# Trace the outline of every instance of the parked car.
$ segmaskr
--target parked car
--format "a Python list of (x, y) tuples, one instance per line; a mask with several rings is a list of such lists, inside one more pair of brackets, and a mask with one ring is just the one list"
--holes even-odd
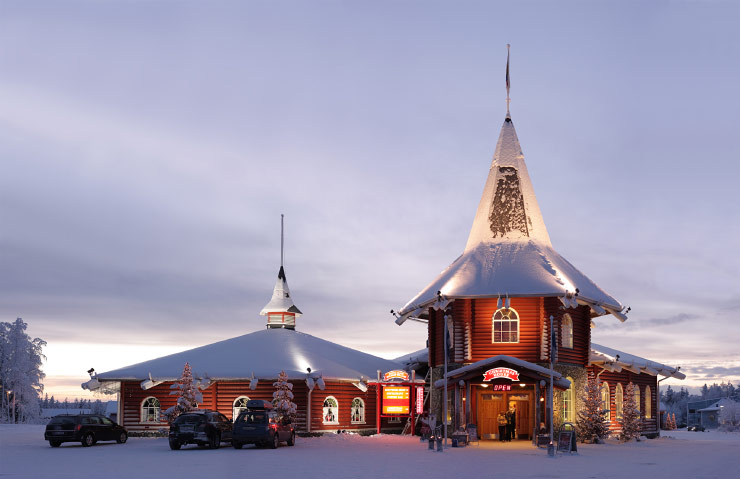
[(289, 447), (295, 445), (295, 429), (290, 418), (286, 416), (280, 416), (273, 408), (272, 404), (267, 401), (257, 400), (249, 400), (247, 404), (247, 409), (241, 412), (235, 420), (233, 428), (232, 446), (236, 449), (240, 449), (245, 444), (255, 444), (259, 446), (268, 446), (274, 449), (278, 447), (281, 442), (285, 441)]
[(46, 427), (44, 437), (49, 443), (51, 447), (58, 447), (64, 442), (81, 442), (82, 446), (89, 447), (100, 441), (115, 441), (119, 443), (125, 443), (128, 438), (127, 430), (103, 415), (81, 414), (79, 415), (59, 415), (52, 418)]
[(212, 449), (220, 448), (221, 442), (230, 442), (232, 439), (232, 423), (227, 417), (217, 411), (207, 410), (196, 410), (179, 415), (170, 427), (169, 434), (169, 444), (171, 449), (176, 450), (180, 449), (182, 445), (195, 444), (202, 447), (207, 446)]

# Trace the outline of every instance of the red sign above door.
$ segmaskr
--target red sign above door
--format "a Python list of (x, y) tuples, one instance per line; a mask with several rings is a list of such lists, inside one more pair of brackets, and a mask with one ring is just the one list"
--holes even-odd
[(499, 367), (487, 370), (483, 375), (483, 381), (490, 381), (496, 379), (508, 379), (512, 381), (519, 381), (519, 373), (515, 370), (509, 368)]

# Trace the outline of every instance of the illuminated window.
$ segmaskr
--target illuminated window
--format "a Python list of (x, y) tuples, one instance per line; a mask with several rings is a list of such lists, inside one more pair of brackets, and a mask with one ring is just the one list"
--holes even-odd
[(566, 313), (562, 319), (561, 326), (561, 339), (562, 347), (573, 349), (573, 323), (572, 319), (570, 315)]
[(519, 320), (517, 312), (513, 309), (509, 308), (498, 309), (494, 314), (493, 319), (493, 334), (492, 343), (518, 343), (518, 338)]
[(610, 400), (610, 393), (609, 386), (607, 382), (603, 382), (600, 389), (601, 397), (601, 409), (606, 412), (605, 417), (606, 421), (611, 421)]
[(159, 422), (160, 408), (160, 403), (158, 399), (154, 397), (148, 397), (142, 402), (141, 411), (141, 422)]
[(615, 414), (617, 420), (621, 420), (623, 416), (623, 388), (621, 383), (617, 383), (615, 390)]
[(365, 424), (365, 406), (364, 401), (360, 398), (354, 398), (351, 405), (351, 424)]
[(649, 419), (652, 418), (652, 397), (651, 390), (650, 386), (646, 386), (645, 391), (645, 417)]
[(339, 410), (337, 401), (333, 396), (328, 396), (323, 403), (323, 424), (339, 424), (338, 412)]
[(233, 415), (232, 420), (236, 420), (240, 412), (247, 409), (247, 403), (250, 399), (246, 396), (239, 396), (233, 403), (233, 410), (232, 408)]
[(563, 420), (566, 422), (575, 423), (575, 417), (574, 388), (575, 384), (572, 377), (567, 377), (571, 384), (568, 390), (564, 391), (562, 395), (563, 399)]
[(641, 398), (640, 393), (640, 387), (637, 383), (634, 386), (634, 396), (635, 406), (639, 411), (643, 411), (642, 410), (640, 402)]

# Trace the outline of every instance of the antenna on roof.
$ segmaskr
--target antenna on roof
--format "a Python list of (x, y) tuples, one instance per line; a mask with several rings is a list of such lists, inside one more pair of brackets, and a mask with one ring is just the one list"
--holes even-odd
[(510, 110), (509, 112), (510, 102), (510, 83), (509, 64), (510, 44), (507, 44), (507, 53), (506, 76), (506, 85), (507, 95), (506, 99), (507, 107), (507, 116), (510, 116)]
[(280, 264), (282, 268), (284, 265), (284, 214), (281, 214), (281, 257)]

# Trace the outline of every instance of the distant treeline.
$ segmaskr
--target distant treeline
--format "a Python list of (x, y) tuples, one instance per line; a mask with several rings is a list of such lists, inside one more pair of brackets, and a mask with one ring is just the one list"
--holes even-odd
[(56, 400), (53, 396), (49, 397), (47, 393), (41, 401), (41, 407), (44, 408), (71, 409), (91, 409), (94, 414), (104, 414), (107, 402), (104, 402), (99, 399), (93, 401), (89, 399), (75, 399), (70, 401), (67, 397), (62, 401)]
[(683, 386), (676, 392), (670, 385), (660, 392), (660, 402), (668, 414), (675, 414), (677, 426), (682, 427), (686, 425), (687, 419), (687, 403), (697, 401), (711, 399), (731, 398), (740, 401), (740, 387), (734, 387), (731, 382), (718, 384), (715, 383), (710, 386), (704, 384), (700, 390), (700, 394), (690, 394)]

